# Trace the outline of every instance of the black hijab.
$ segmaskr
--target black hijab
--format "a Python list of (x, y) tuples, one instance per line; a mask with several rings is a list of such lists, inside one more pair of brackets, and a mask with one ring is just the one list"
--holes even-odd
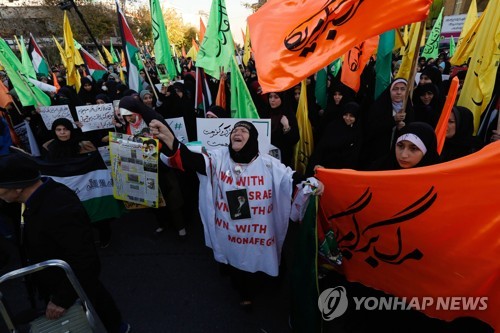
[[(439, 120), (442, 110), (440, 95), (438, 88), (435, 84), (431, 83), (426, 84), (417, 86), (414, 93), (413, 98), (415, 117), (415, 121), (424, 122), (430, 125), (435, 128)], [(425, 105), (422, 101), (420, 97), (426, 93), (430, 92), (434, 95), (429, 105)]]
[(229, 150), (230, 156), (233, 161), (237, 163), (249, 163), (257, 156), (259, 152), (258, 141), (258, 131), (252, 123), (245, 121), (240, 121), (235, 124), (231, 133), (238, 127), (242, 127), (246, 128), (249, 132), (249, 138), (247, 142), (240, 151), (237, 152), (232, 149), (232, 143), (230, 138), (229, 146)]
[[(53, 160), (63, 158), (75, 157), (79, 155), (80, 149), (79, 143), (80, 141), (71, 121), (65, 118), (57, 118), (53, 123), (51, 128), (54, 139), (47, 147), (48, 152), (47, 157), (49, 160)], [(70, 131), (70, 139), (66, 141), (60, 141), (55, 132), (56, 129), (60, 124)]]
[(163, 124), (167, 125), (165, 119), (157, 112), (147, 106), (141, 101), (132, 96), (125, 96), (120, 100), (119, 107), (121, 109), (125, 109), (131, 112), (135, 113), (140, 114), (147, 125), (154, 119), (160, 120)]
[(455, 135), (451, 138), (446, 138), (441, 156), (443, 161), (448, 161), (465, 156), (473, 152), (473, 138), (474, 122), (472, 113), (468, 108), (457, 106), (452, 108), (452, 111), (455, 117), (455, 129), (456, 127)]

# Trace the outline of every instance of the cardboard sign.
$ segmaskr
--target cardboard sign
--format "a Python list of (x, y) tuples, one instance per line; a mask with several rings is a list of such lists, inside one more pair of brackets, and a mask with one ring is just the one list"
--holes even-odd
[(76, 127), (68, 105), (57, 105), (55, 106), (40, 106), (40, 113), (45, 125), (48, 130), (51, 130), (54, 121), (60, 118), (65, 118), (71, 121), (75, 129)]
[(198, 141), (201, 141), (204, 147), (208, 150), (226, 147), (229, 145), (231, 131), (236, 123), (243, 120), (253, 123), (259, 134), (258, 140), (259, 142), (259, 151), (267, 153), (270, 147), (271, 123), (271, 119), (249, 119), (227, 118), (197, 118), (197, 135)]
[(179, 117), (175, 118), (171, 118), (165, 119), (168, 124), (172, 130), (173, 130), (174, 134), (179, 141), (180, 142), (185, 144), (188, 142), (188, 138), (184, 121), (183, 117)]
[(99, 104), (93, 105), (77, 106), (76, 109), (79, 121), (84, 125), (81, 128), (82, 132), (86, 132), (96, 130), (113, 128), (113, 119), (114, 111), (113, 104), (110, 103), (106, 104)]

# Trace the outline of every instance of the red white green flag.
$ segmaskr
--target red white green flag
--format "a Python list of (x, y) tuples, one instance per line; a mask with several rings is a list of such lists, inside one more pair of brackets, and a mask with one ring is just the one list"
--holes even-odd
[(118, 1), (116, 1), (117, 10), (118, 16), (118, 21), (120, 29), (122, 42), (122, 48), (124, 52), (127, 70), (127, 81), (129, 88), (139, 92), (142, 90), (139, 78), (139, 66), (138, 61), (136, 55), (139, 51), (138, 45), (126, 20), (125, 16), (122, 11), (119, 5)]

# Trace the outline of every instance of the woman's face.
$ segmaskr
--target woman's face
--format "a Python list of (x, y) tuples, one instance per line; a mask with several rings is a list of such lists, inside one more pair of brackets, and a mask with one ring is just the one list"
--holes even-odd
[(143, 100), (142, 100), (144, 104), (150, 107), (154, 106), (153, 105), (153, 99), (152, 95), (148, 94), (146, 94), (145, 96), (144, 94)]
[(106, 102), (105, 101), (101, 99), (97, 99), (96, 102), (96, 104), (106, 104)]
[(55, 131), (56, 137), (61, 141), (68, 141), (71, 137), (71, 131), (64, 126), (65, 125), (58, 125), (57, 127), (56, 125)]
[(392, 87), (390, 93), (392, 102), (402, 102), (406, 91), (406, 84), (402, 82), (398, 82)]
[(345, 121), (346, 125), (351, 126), (355, 123), (356, 119), (354, 115), (351, 113), (348, 112), (343, 115), (344, 123)]
[(268, 96), (269, 103), (272, 109), (278, 108), (282, 103), (281, 99), (278, 94), (274, 93), (269, 93), (269, 98)]
[(424, 92), (420, 97), (421, 100), (424, 105), (429, 105), (431, 102), (434, 96), (434, 94), (430, 91), (426, 91), (428, 92)]
[(339, 105), (343, 97), (343, 96), (340, 92), (336, 91), (335, 93), (334, 91), (333, 98), (336, 105)]
[(231, 133), (230, 137), (232, 148), (234, 151), (238, 152), (244, 147), (248, 140), (250, 135), (249, 130), (244, 127), (239, 126), (233, 129)]
[(423, 86), (421, 85), (432, 83), (432, 80), (427, 75), (423, 74), (420, 76), (419, 85)]
[(90, 92), (92, 89), (92, 85), (89, 83), (85, 83), (83, 86), (84, 90), (88, 92)]
[(396, 144), (396, 151), (395, 149), (396, 158), (400, 167), (404, 169), (412, 168), (418, 164), (422, 159), (424, 155), (422, 151), (414, 144), (411, 142), (406, 140), (402, 140)]
[(446, 138), (449, 139), (453, 138), (455, 136), (456, 132), (456, 120), (455, 115), (452, 111), (450, 114), (450, 116), (448, 121), (448, 125), (446, 134)]
[(123, 117), (127, 122), (131, 124), (135, 124), (137, 120), (137, 114), (134, 114), (130, 115), (124, 115)]
[(294, 97), (297, 102), (299, 101), (300, 97), (300, 87), (299, 89), (295, 89), (294, 92)]

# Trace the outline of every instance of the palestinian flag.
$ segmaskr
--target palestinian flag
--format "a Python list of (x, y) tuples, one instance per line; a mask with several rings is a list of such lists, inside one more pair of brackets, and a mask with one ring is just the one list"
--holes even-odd
[(113, 198), (113, 185), (111, 175), (111, 171), (107, 169), (99, 153), (96, 151), (87, 156), (65, 159), (55, 162), (48, 162), (37, 159), (42, 175), (51, 177), (54, 180), (67, 186), (77, 194), (87, 211), (92, 222), (94, 222), (105, 219), (119, 217), (124, 211), (122, 203)]
[(129, 88), (134, 90), (140, 92), (142, 89), (139, 78), (139, 66), (138, 61), (136, 55), (139, 51), (139, 48), (131, 31), (126, 20), (125, 16), (122, 11), (119, 5), (118, 1), (116, 1), (117, 10), (118, 16), (118, 21), (120, 29), (122, 42), (122, 48), (124, 52), (128, 76), (127, 81)]
[(41, 74), (47, 77), (48, 77), (49, 73), (49, 67), (41, 51), (32, 34), (30, 32), (30, 39), (28, 49), (28, 54), (30, 58), (34, 68), (37, 74)]
[(199, 110), (203, 110), (203, 113), (206, 117), (206, 113), (210, 105), (212, 105), (212, 98), (204, 70), (203, 68), (196, 67), (196, 79), (195, 102), (195, 109)]
[(88, 70), (88, 72), (92, 77), (95, 81), (97, 81), (102, 78), (102, 76), (107, 72), (106, 67), (105, 67), (95, 58), (87, 51), (82, 47), (79, 51), (80, 51), (83, 60)]

